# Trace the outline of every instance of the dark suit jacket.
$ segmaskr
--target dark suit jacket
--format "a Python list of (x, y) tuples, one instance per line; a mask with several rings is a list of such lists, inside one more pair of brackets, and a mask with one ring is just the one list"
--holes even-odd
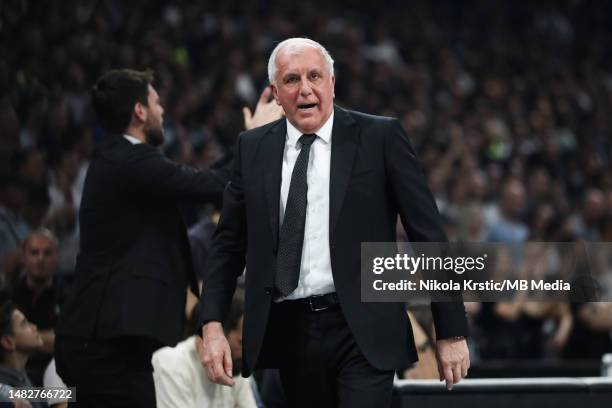
[[(395, 242), (397, 213), (399, 213), (410, 240), (414, 242), (446, 241), (436, 206), (416, 156), (407, 136), (396, 119), (372, 116), (335, 107), (331, 152), (329, 240), (333, 278), (346, 320), (360, 348), (371, 364), (380, 369), (392, 369), (405, 366), (417, 357), (404, 303), (361, 303), (360, 298), (360, 242)], [(286, 135), (286, 120), (282, 120), (245, 132), (239, 137), (234, 158), (233, 177), (225, 192), (222, 216), (211, 247), (200, 305), (201, 322), (215, 320), (222, 321), (228, 310), (237, 277), (246, 265), (245, 315), (243, 341), (244, 375), (248, 375), (258, 361), (270, 310), (278, 240), (282, 159)], [(432, 310), (438, 338), (467, 335), (467, 325), (463, 303), (432, 303)]]
[(66, 302), (58, 330), (58, 334), (87, 339), (104, 339), (127, 335), (142, 336), (172, 346), (181, 338), (187, 285), (197, 288), (191, 261), (190, 248), (185, 227), (178, 206), (181, 202), (217, 199), (222, 195), (225, 178), (209, 170), (201, 171), (179, 165), (165, 158), (157, 148), (147, 144), (133, 145), (121, 136), (114, 136), (101, 146), (88, 170), (79, 214), (81, 245), (77, 261), (73, 289)]

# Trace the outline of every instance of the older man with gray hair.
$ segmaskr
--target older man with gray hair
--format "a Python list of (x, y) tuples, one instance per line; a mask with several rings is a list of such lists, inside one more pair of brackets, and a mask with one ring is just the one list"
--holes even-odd
[[(211, 380), (222, 384), (233, 385), (230, 349), (222, 328), (238, 278), (246, 264), (246, 293), (243, 344), (243, 375), (248, 375), (255, 367), (277, 367), (291, 407), (384, 407), (390, 405), (394, 371), (416, 360), (416, 349), (403, 303), (365, 303), (360, 298), (360, 247), (362, 242), (395, 242), (396, 217), (400, 215), (409, 239), (415, 242), (446, 242), (436, 206), (410, 142), (397, 119), (367, 115), (335, 106), (333, 59), (321, 44), (305, 38), (292, 38), (279, 43), (270, 56), (269, 75), (276, 102), (283, 107), (286, 118), (242, 133), (237, 142), (232, 179), (225, 192), (221, 219), (211, 246), (200, 306), (204, 351), (202, 361)], [(431, 303), (437, 337), (437, 354), (441, 376), (449, 387), (467, 374), (469, 359), (466, 342), (467, 324), (462, 302)]]

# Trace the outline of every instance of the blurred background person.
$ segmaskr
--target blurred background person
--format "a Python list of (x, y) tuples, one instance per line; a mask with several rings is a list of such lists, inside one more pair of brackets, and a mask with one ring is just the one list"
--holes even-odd
[[(237, 291), (232, 301), (224, 329), (232, 351), (235, 385), (229, 387), (213, 383), (208, 379), (206, 372), (200, 361), (199, 355), (203, 353), (203, 347), (202, 340), (197, 334), (193, 334), (173, 347), (167, 347), (157, 350), (153, 355), (152, 360), (154, 375), (157, 406), (161, 408), (193, 408), (209, 406), (244, 408), (256, 408), (256, 404), (250, 378), (244, 378), (240, 376), (242, 352), (243, 304), (241, 291)], [(196, 333), (197, 315), (191, 319), (191, 333)]]
[(39, 333), (43, 341), (42, 347), (29, 360), (27, 368), (29, 376), (35, 385), (42, 386), (42, 379), (44, 371), (53, 355), (55, 340), (55, 329), (57, 325), (65, 295), (66, 289), (62, 277), (57, 275), (58, 259), (58, 241), (54, 234), (48, 229), (37, 229), (27, 236), (22, 245), (24, 267), (21, 275), (13, 289), (13, 296), (15, 304), (38, 328)]

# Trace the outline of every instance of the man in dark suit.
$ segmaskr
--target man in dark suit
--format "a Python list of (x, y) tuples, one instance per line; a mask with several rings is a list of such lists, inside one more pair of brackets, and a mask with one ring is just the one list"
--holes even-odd
[(57, 332), (56, 355), (58, 372), (68, 385), (77, 387), (79, 405), (90, 407), (155, 407), (155, 399), (151, 361), (153, 351), (165, 345), (175, 345), (181, 336), (184, 320), (186, 289), (189, 285), (198, 294), (186, 230), (178, 206), (182, 202), (202, 202), (221, 197), (227, 176), (207, 170), (199, 170), (179, 165), (165, 158), (157, 147), (163, 143), (163, 110), (157, 93), (151, 84), (152, 73), (127, 70), (113, 70), (101, 77), (93, 88), (92, 102), (100, 122), (108, 133), (108, 139), (99, 149), (88, 170), (80, 212), (81, 243), (73, 289), (66, 302)]
[[(360, 301), (360, 242), (395, 242), (396, 217), (399, 212), (410, 241), (446, 242), (435, 203), (409, 140), (397, 119), (370, 116), (333, 106), (335, 80), (332, 57), (321, 45), (308, 39), (294, 38), (280, 43), (271, 54), (268, 69), (276, 101), (285, 110), (286, 118), (241, 134), (236, 147), (232, 179), (225, 192), (221, 219), (211, 247), (200, 305), (204, 351), (202, 360), (211, 381), (231, 385), (231, 356), (221, 327), (239, 275), (246, 264), (246, 297), (243, 342), (243, 375), (248, 375), (256, 367), (277, 367), (291, 407), (384, 407), (390, 404), (394, 370), (416, 360), (416, 352), (404, 305), (400, 303), (366, 303)], [(437, 337), (437, 353), (440, 375), (449, 388), (467, 374), (469, 359), (466, 341), (467, 325), (463, 303), (431, 303)]]

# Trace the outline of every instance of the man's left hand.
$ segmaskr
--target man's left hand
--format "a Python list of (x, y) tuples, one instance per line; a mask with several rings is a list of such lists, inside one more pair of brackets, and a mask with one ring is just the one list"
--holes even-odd
[(466, 340), (463, 338), (458, 339), (451, 338), (437, 340), (436, 349), (436, 357), (438, 364), (438, 370), (440, 377), (440, 381), (445, 380), (447, 389), (451, 390), (454, 384), (458, 383), (461, 379), (466, 377), (470, 366), (469, 353)]

